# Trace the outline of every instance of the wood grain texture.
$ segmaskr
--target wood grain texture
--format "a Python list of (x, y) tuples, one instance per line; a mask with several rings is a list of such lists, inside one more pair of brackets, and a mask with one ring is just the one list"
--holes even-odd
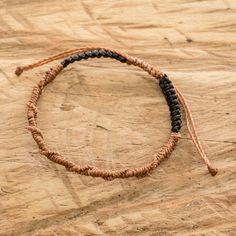
[[(236, 53), (236, 2), (228, 0), (196, 1), (179, 0), (175, 1), (117, 1), (105, 0), (99, 1), (85, 0), (53, 1), (0, 0), (0, 112), (1, 116), (0, 135), (0, 235), (150, 235), (232, 236), (236, 235), (236, 91)], [(185, 95), (192, 110), (199, 133), (210, 159), (219, 169), (217, 176), (211, 177), (192, 144), (184, 124), (181, 141), (169, 159), (161, 164), (151, 176), (141, 179), (115, 180), (110, 182), (70, 173), (41, 156), (30, 134), (26, 129), (26, 103), (30, 96), (32, 87), (41, 77), (43, 73), (50, 65), (26, 72), (20, 78), (14, 75), (15, 66), (30, 63), (64, 50), (87, 45), (104, 45), (119, 49), (146, 60), (166, 72)], [(107, 168), (116, 168), (138, 166), (146, 163), (166, 140), (170, 131), (168, 108), (157, 84), (145, 73), (134, 67), (129, 67), (107, 59), (99, 60), (95, 59), (75, 64), (63, 71), (45, 91), (39, 105), (39, 125), (51, 147), (73, 160), (84, 164), (88, 163)]]

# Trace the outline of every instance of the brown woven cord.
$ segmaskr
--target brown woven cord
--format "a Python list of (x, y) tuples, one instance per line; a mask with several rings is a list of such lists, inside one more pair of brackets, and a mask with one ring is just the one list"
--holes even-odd
[[(31, 132), (34, 139), (40, 149), (40, 153), (46, 156), (47, 158), (56, 163), (65, 166), (69, 172), (70, 171), (89, 176), (96, 177), (101, 177), (107, 180), (110, 180), (115, 178), (142, 177), (147, 175), (153, 171), (163, 160), (169, 156), (174, 149), (177, 142), (180, 137), (180, 133), (173, 132), (172, 131), (168, 140), (153, 157), (152, 161), (144, 166), (136, 168), (127, 168), (119, 170), (114, 170), (100, 169), (91, 165), (80, 165), (66, 159), (58, 152), (51, 151), (45, 142), (42, 132), (37, 126), (37, 104), (43, 90), (47, 84), (53, 81), (58, 74), (62, 71), (63, 67), (61, 64), (57, 64), (48, 70), (38, 84), (33, 87), (31, 98), (27, 104), (28, 106), (28, 110), (27, 115), (29, 124), (28, 128)], [(157, 79), (161, 79), (164, 74), (151, 65), (138, 58), (129, 55), (116, 50), (110, 49), (103, 47), (85, 47), (67, 51), (45, 59), (30, 65), (19, 67), (16, 68), (15, 75), (20, 75), (23, 71), (32, 69), (39, 66), (46, 64), (52, 61), (67, 57), (81, 52), (85, 52), (89, 50), (97, 50), (102, 49), (109, 50), (122, 56), (127, 59), (126, 63), (130, 65), (134, 65), (139, 67)], [(198, 151), (201, 157), (207, 165), (209, 171), (213, 176), (217, 174), (217, 169), (211, 165), (211, 164), (205, 153), (200, 141), (196, 133), (196, 129), (194, 123), (191, 112), (185, 99), (179, 90), (175, 87), (176, 92), (185, 113), (188, 129), (190, 136)]]

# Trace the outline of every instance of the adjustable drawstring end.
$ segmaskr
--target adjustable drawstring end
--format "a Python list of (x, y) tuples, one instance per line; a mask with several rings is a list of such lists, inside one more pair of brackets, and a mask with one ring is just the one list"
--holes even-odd
[[(71, 55), (75, 54), (79, 52), (83, 52), (82, 51), (87, 48), (79, 48), (70, 50), (64, 52), (38, 61), (32, 64), (22, 66), (18, 66), (15, 71), (15, 73), (18, 77), (19, 76), (24, 72), (22, 71), (30, 70), (37, 67), (41, 66), (56, 60), (64, 58)], [(93, 49), (97, 49), (97, 47), (94, 47), (95, 48)], [(90, 48), (94, 48), (92, 47), (90, 47)]]
[(18, 66), (15, 71), (15, 73), (18, 77), (19, 76), (23, 73), (23, 70), (24, 72), (23, 67)]
[(212, 166), (205, 152), (197, 134), (193, 118), (190, 110), (186, 100), (185, 99), (182, 93), (176, 88), (177, 94), (180, 101), (184, 110), (187, 124), (188, 131), (192, 140), (194, 144), (197, 149), (200, 156), (203, 160), (207, 166), (209, 171), (213, 177), (214, 176), (217, 174), (218, 170), (218, 169)]

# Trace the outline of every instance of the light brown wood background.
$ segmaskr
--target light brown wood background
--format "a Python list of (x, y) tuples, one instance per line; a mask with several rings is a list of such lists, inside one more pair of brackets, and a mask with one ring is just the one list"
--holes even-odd
[[(236, 236), (236, 75), (235, 71), (236, 61), (236, 2), (229, 0), (195, 1), (180, 0), (176, 1), (117, 1), (105, 0), (101, 1), (17, 0), (0, 0), (0, 211), (0, 235), (142, 235), (157, 236), (181, 235)], [(219, 169), (218, 176), (212, 177), (199, 157), (188, 135), (185, 124), (182, 130), (182, 139), (173, 154), (149, 177), (141, 179), (115, 180), (110, 182), (70, 173), (41, 156), (30, 134), (26, 129), (26, 103), (31, 93), (32, 86), (41, 78), (43, 73), (50, 65), (39, 68), (16, 77), (14, 73), (15, 66), (34, 62), (40, 59), (68, 49), (88, 45), (103, 45), (117, 48), (143, 59), (165, 71), (186, 96), (193, 113), (199, 133), (210, 159)], [(47, 87), (40, 103), (39, 125), (51, 147), (77, 162), (94, 164), (101, 167), (112, 168), (139, 166), (150, 160), (153, 154), (166, 140), (170, 131), (168, 108), (157, 84), (145, 73), (134, 67), (129, 67), (107, 59), (99, 60), (94, 59), (72, 65), (60, 74), (54, 82)]]

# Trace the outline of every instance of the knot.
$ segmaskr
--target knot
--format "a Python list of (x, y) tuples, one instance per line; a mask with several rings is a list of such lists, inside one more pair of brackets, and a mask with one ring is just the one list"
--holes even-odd
[(218, 173), (218, 169), (211, 166), (208, 166), (208, 169), (212, 176), (214, 176)]
[(38, 135), (43, 139), (43, 135), (40, 129), (37, 127), (33, 125), (30, 125), (25, 128), (30, 131), (31, 131), (32, 135), (34, 133)]
[(55, 159), (59, 157), (60, 156), (59, 152), (53, 151), (51, 151), (47, 149), (41, 149), (40, 152), (40, 154), (45, 156), (49, 158), (50, 159)]
[(24, 71), (22, 67), (18, 66), (15, 71), (15, 74), (18, 76), (20, 76), (23, 72)]
[(33, 111), (35, 115), (36, 118), (38, 112), (38, 108), (35, 106), (33, 102), (29, 101), (30, 102), (26, 103), (27, 107)]
[(174, 141), (178, 141), (179, 138), (181, 138), (181, 134), (178, 132), (173, 132), (172, 131), (171, 136), (174, 140)]

